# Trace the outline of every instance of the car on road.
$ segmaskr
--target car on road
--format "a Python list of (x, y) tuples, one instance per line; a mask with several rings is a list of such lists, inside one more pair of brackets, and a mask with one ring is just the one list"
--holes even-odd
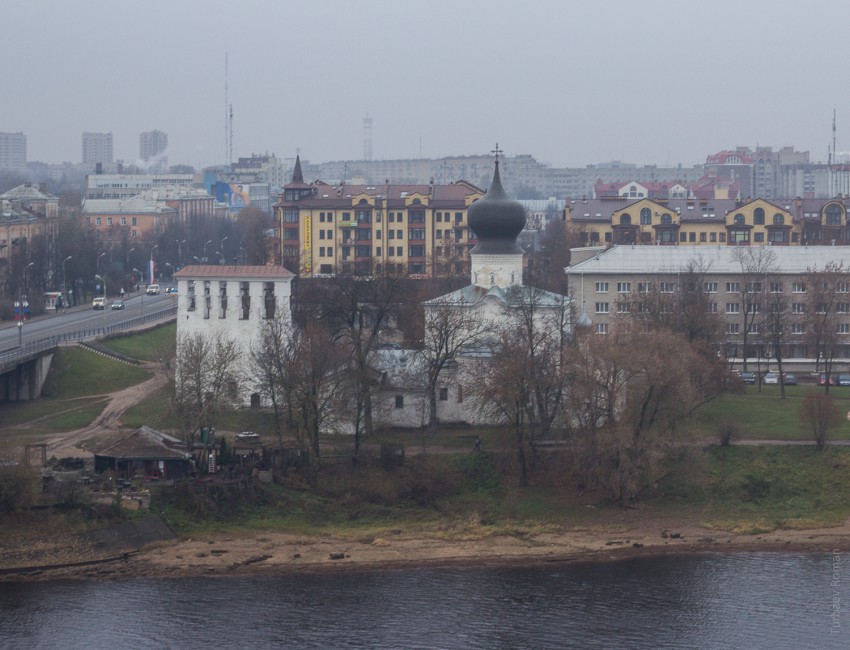
[(795, 375), (791, 373), (784, 373), (783, 377), (784, 381), (784, 385), (789, 386), (797, 386), (797, 379)]
[(754, 372), (747, 371), (743, 371), (739, 374), (742, 380), (745, 384), (755, 384), (756, 376)]
[(827, 383), (827, 377), (826, 373), (820, 373), (818, 379), (818, 385), (823, 386), (829, 383), (829, 385), (836, 385), (836, 379), (835, 375), (830, 375)]
[(177, 288), (173, 286), (168, 286), (165, 290), (165, 294), (177, 294)]
[(772, 384), (779, 384), (779, 374), (774, 372), (769, 372), (764, 375), (763, 382), (765, 384), (771, 385)]
[(92, 308), (95, 310), (101, 310), (105, 309), (106, 303), (106, 297), (95, 297), (92, 302)]
[(149, 295), (159, 295), (160, 293), (160, 285), (156, 284), (152, 284), (147, 286), (146, 290), (146, 294)]
[(111, 311), (112, 310), (122, 310), (126, 307), (124, 301), (119, 299), (112, 302), (110, 306)]
[(850, 374), (839, 374), (837, 378), (837, 384), (840, 386), (850, 386)]

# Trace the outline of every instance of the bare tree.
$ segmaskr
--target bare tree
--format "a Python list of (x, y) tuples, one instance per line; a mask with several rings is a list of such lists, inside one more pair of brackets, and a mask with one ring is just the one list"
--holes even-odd
[(437, 411), (438, 397), (437, 393), (441, 377), (445, 369), (456, 363), (458, 355), (465, 349), (477, 346), (489, 326), (476, 312), (470, 303), (453, 293), (438, 304), (434, 304), (425, 311), (424, 339), (421, 348), (418, 352), (425, 364), (427, 389), (429, 404), (428, 424), (431, 431), (436, 431), (438, 422)]
[(390, 339), (395, 326), (394, 320), (404, 287), (403, 276), (374, 267), (360, 269), (362, 273), (356, 277), (348, 275), (338, 275), (316, 286), (313, 316), (325, 323), (334, 340), (350, 352), (349, 366), (354, 393), (354, 456), (357, 457), (362, 436), (371, 437), (374, 433), (372, 384), (374, 380), (373, 354), (382, 339)]
[[(757, 324), (762, 310), (765, 286), (768, 276), (776, 272), (777, 268), (775, 256), (771, 249), (763, 246), (755, 247), (738, 247), (733, 250), (733, 259), (740, 265), (741, 271), (739, 285), (741, 329), (742, 344), (743, 370), (747, 370), (747, 362), (753, 335), (758, 340), (759, 328)], [(763, 355), (758, 345), (755, 351), (759, 362)]]
[[(677, 428), (702, 404), (720, 391), (728, 371), (713, 351), (689, 343), (682, 335), (663, 329), (647, 330), (629, 323), (621, 323), (605, 336), (588, 336), (580, 341), (572, 361), (571, 412), (576, 414), (572, 448), (577, 472), (584, 475), (583, 484), (596, 484), (622, 503), (635, 499), (643, 488), (658, 476), (663, 460), (668, 454)], [(676, 350), (676, 363), (669, 363), (669, 350)]]
[(828, 392), (835, 358), (837, 354), (839, 342), (839, 309), (846, 313), (848, 308), (847, 303), (840, 302), (841, 289), (846, 289), (850, 276), (842, 263), (829, 262), (821, 269), (814, 267), (807, 270), (804, 287), (806, 294), (805, 311), (809, 334), (817, 362), (817, 369), (825, 373), (827, 378), (825, 385)]
[[(237, 368), (240, 350), (236, 343), (219, 332), (209, 335), (198, 332), (180, 336), (177, 343), (174, 408), (180, 419), (185, 441), (192, 447), (198, 432), (202, 429), (208, 430), (214, 426), (218, 417), (227, 404), (233, 402), (238, 397), (235, 393), (240, 379)], [(209, 445), (209, 437), (205, 437), (205, 453)]]
[(841, 415), (833, 397), (824, 393), (809, 393), (804, 399), (800, 407), (800, 419), (801, 425), (810, 430), (812, 434), (818, 449), (822, 450), (825, 446), (831, 431), (835, 429), (841, 422)]
[(783, 369), (784, 353), (783, 351), (788, 339), (790, 327), (790, 322), (792, 317), (789, 313), (789, 301), (780, 276), (767, 276), (767, 290), (764, 303), (765, 310), (763, 322), (764, 326), (764, 335), (770, 354), (776, 361), (779, 375), (781, 398), (785, 400), (785, 375)]

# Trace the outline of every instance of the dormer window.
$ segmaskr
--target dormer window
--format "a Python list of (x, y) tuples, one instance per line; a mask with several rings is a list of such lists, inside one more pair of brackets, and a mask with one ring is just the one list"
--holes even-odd
[(737, 224), (744, 224), (745, 222), (745, 218), (743, 214), (739, 213), (737, 213), (734, 217), (734, 223)]

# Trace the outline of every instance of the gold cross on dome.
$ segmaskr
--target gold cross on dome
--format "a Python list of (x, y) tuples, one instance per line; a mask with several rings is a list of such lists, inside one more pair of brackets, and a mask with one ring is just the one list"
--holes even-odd
[(498, 142), (497, 142), (495, 147), (490, 153), (494, 154), (496, 159), (496, 162), (498, 162), (500, 154), (505, 153), (499, 147)]

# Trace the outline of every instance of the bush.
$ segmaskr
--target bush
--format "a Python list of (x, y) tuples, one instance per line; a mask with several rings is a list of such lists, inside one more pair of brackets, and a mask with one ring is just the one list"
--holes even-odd
[(722, 447), (726, 447), (730, 446), (732, 442), (740, 437), (740, 427), (737, 421), (731, 418), (725, 417), (719, 420), (717, 424), (717, 432), (718, 444)]
[(13, 465), (15, 466), (0, 467), (0, 513), (6, 513), (28, 509), (34, 504), (39, 492), (40, 476), (31, 467), (23, 465)]

